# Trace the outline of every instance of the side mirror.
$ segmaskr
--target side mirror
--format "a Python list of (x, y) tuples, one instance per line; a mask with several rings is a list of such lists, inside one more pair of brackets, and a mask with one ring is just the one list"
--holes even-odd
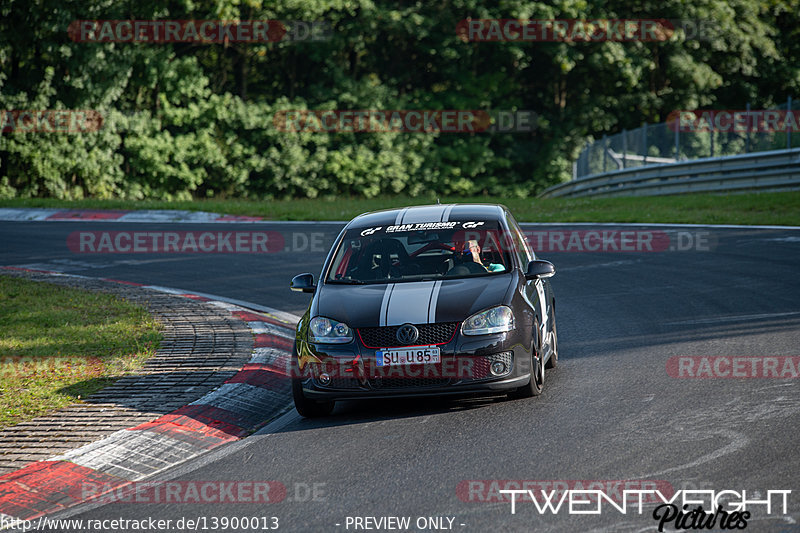
[(311, 293), (315, 291), (316, 287), (314, 283), (314, 279), (312, 274), (308, 273), (304, 273), (296, 276), (291, 280), (290, 286), (290, 290), (298, 292)]
[(541, 279), (552, 277), (555, 273), (555, 267), (551, 262), (543, 260), (536, 260), (529, 262), (525, 275), (526, 280)]

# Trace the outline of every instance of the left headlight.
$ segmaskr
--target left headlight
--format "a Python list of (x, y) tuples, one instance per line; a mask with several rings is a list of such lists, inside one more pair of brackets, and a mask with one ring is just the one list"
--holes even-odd
[(478, 335), (510, 331), (514, 328), (513, 317), (513, 311), (507, 306), (502, 305), (492, 308), (473, 315), (463, 322), (462, 329), (463, 335)]
[(309, 324), (309, 341), (316, 343), (347, 343), (353, 341), (353, 335), (352, 331), (345, 323), (336, 321), (325, 317), (314, 317)]

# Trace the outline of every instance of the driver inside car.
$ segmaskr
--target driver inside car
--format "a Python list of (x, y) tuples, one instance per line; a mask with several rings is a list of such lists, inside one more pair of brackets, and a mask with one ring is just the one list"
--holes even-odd
[(481, 253), (481, 249), (477, 241), (478, 240), (470, 240), (465, 242), (462, 252), (462, 261), (471, 261), (483, 267), (490, 272), (505, 272), (505, 267), (501, 264), (497, 264), (489, 262), (484, 262), (480, 255)]

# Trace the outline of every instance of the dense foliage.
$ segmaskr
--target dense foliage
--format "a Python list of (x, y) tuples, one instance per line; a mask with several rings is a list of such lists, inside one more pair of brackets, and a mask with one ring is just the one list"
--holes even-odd
[[(800, 0), (668, 0), (642, 2), (636, 7), (625, 1), (558, 0), (552, 4), (506, 0), (491, 8), (476, 0), (443, 0), (435, 2), (375, 2), (368, 0), (286, 0), (274, 3), (257, 0), (0, 0), (0, 110), (93, 109), (104, 115), (104, 127), (95, 133), (7, 132), (0, 135), (0, 197), (80, 198), (306, 197), (341, 195), (375, 196), (386, 193), (527, 196), (570, 176), (571, 162), (588, 138), (664, 119), (672, 110), (702, 107), (741, 108), (744, 101), (760, 109), (784, 102), (788, 94), (800, 95)], [(275, 112), (292, 109), (528, 109), (540, 115), (537, 129), (528, 133), (324, 133), (279, 131), (272, 122)], [(66, 28), (78, 19), (266, 19), (328, 21), (331, 31), (328, 40), (225, 44), (84, 43), (71, 40)], [(467, 17), (561, 19), (632, 18), (702, 19), (714, 22), (715, 34), (707, 41), (685, 40), (679, 32), (666, 42), (463, 42), (456, 34), (456, 24)]]

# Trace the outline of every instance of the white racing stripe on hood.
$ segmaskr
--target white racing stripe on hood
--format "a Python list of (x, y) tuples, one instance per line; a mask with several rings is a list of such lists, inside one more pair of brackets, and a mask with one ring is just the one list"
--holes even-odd
[(452, 210), (456, 204), (441, 205), (418, 207), (407, 207), (400, 210), (397, 215), (395, 221), (395, 225), (419, 223), (432, 222), (445, 222), (449, 221), (449, 217)]
[(451, 208), (451, 206), (443, 205), (435, 205), (437, 206), (416, 207), (404, 209), (398, 216), (400, 220), (399, 224), (407, 224), (431, 222), (446, 221), (443, 216), (447, 208)]
[(390, 297), (392, 292), (394, 288), (394, 284), (388, 284), (384, 292), (382, 300), (379, 318), (379, 326), (385, 326), (387, 321), (387, 313)]
[(397, 215), (395, 222), (395, 225), (400, 225), (402, 222), (403, 217), (408, 210), (410, 208), (402, 208)]
[[(381, 305), (379, 321), (380, 326), (401, 325), (405, 323), (422, 324), (435, 322), (436, 310), (441, 285), (441, 281), (428, 282), (389, 284), (384, 293)], [(431, 222), (447, 222), (455, 204), (418, 207), (408, 207), (400, 210), (395, 219), (395, 225)]]
[(432, 323), (435, 319), (435, 315), (441, 281), (429, 281), (425, 282), (401, 283), (388, 285), (384, 295), (381, 307), (380, 326), (395, 326), (407, 323), (418, 324)]
[(436, 308), (438, 303), (438, 298), (441, 285), (441, 280), (434, 282), (434, 286), (431, 292), (428, 308), (428, 323), (435, 323)]
[(445, 222), (449, 221), (449, 217), (452, 210), (455, 205), (456, 204), (450, 204), (452, 205), (447, 205), (443, 213), (441, 221)]

